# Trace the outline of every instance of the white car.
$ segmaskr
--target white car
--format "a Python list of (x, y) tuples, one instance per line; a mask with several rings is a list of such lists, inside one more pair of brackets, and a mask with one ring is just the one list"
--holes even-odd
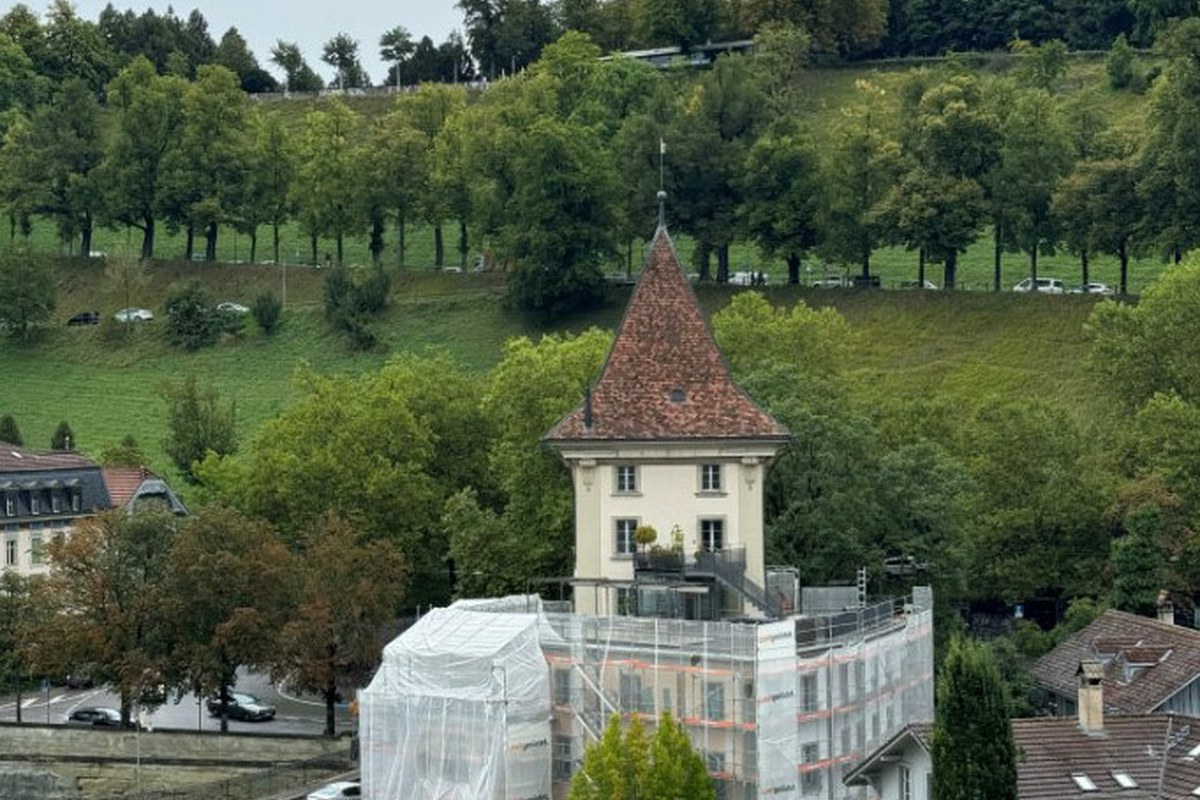
[(831, 275), (816, 280), (811, 284), (813, 288), (847, 288), (850, 284), (849, 280), (843, 276)]
[(1097, 282), (1089, 282), (1072, 289), (1071, 292), (1081, 294), (1094, 294), (1106, 296), (1112, 296), (1115, 294), (1114, 290), (1105, 283)]
[(1039, 293), (1056, 294), (1063, 294), (1065, 290), (1064, 285), (1062, 280), (1057, 278), (1036, 278), (1036, 289), (1031, 278), (1024, 279), (1013, 287), (1013, 292), (1026, 293), (1034, 291)]
[(119, 322), (126, 323), (142, 322), (154, 320), (154, 316), (152, 312), (146, 309), (138, 308), (124, 308), (114, 314), (114, 319)]
[(225, 301), (216, 306), (216, 311), (223, 313), (227, 313), (244, 314), (249, 312), (250, 310), (247, 306), (230, 301)]
[(354, 798), (361, 797), (361, 787), (359, 782), (349, 781), (341, 781), (328, 784), (308, 794), (306, 800), (337, 800), (341, 798)]
[(938, 290), (937, 284), (930, 280), (926, 279), (924, 281), (912, 280), (903, 281), (899, 284), (900, 288), (905, 289)]

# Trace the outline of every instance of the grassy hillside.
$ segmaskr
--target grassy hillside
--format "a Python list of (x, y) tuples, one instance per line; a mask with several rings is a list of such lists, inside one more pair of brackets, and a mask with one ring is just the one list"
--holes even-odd
[[(385, 346), (378, 352), (356, 353), (324, 321), (320, 308), (323, 274), (320, 270), (288, 268), (288, 309), (280, 333), (267, 338), (250, 321), (245, 335), (196, 353), (179, 351), (162, 342), (161, 320), (127, 329), (107, 319), (119, 305), (113, 281), (95, 266), (77, 264), (60, 271), (60, 311), (56, 325), (35, 345), (0, 342), (0, 413), (13, 413), (30, 446), (45, 446), (59, 420), (69, 420), (81, 449), (93, 455), (131, 432), (151, 456), (151, 468), (173, 474), (161, 447), (166, 419), (158, 387), (191, 373), (236, 403), (243, 438), (295, 398), (294, 372), (305, 365), (319, 371), (356, 373), (378, 367), (393, 353), (445, 349), (472, 370), (485, 371), (499, 359), (505, 340), (516, 335), (540, 335), (546, 328), (504, 308), (499, 275), (407, 273), (396, 280), (392, 307), (378, 325)], [(943, 397), (956, 407), (966, 407), (988, 393), (1046, 398), (1085, 416), (1101, 410), (1095, 387), (1081, 364), (1087, 348), (1080, 329), (1094, 301), (1084, 297), (1030, 297), (1011, 294), (819, 290), (777, 286), (766, 290), (773, 303), (790, 304), (800, 298), (812, 305), (833, 305), (848, 319), (855, 334), (846, 370), (872, 392), (895, 397)], [(183, 279), (199, 279), (215, 298), (248, 301), (261, 289), (281, 290), (281, 267), (164, 265), (154, 268), (136, 303), (161, 311), (164, 296)], [(560, 322), (554, 329), (577, 331), (592, 325), (615, 328), (629, 291), (622, 288), (606, 309)], [(90, 328), (67, 328), (62, 321), (85, 307), (103, 310), (106, 323)], [(710, 313), (722, 307), (736, 289), (706, 285), (698, 293)]]

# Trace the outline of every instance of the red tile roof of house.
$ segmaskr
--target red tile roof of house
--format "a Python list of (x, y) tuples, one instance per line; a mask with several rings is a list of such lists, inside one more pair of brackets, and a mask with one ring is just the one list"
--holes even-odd
[(85, 456), (73, 451), (37, 451), (5, 443), (0, 443), (0, 473), (32, 471), (48, 471), (87, 468), (93, 468), (97, 465)]
[(694, 439), (787, 439), (788, 431), (755, 403), (735, 383), (679, 261), (668, 233), (660, 226), (651, 244), (644, 266), (600, 376), (589, 397), (559, 423), (544, 437), (549, 442), (630, 440), (639, 441)]
[(143, 468), (117, 467), (104, 467), (102, 471), (105, 483), (114, 507), (123, 508), (129, 503), (137, 490), (145, 480), (153, 475)]
[[(1126, 800), (1157, 798), (1183, 800), (1196, 797), (1195, 790), (1200, 789), (1200, 761), (1192, 753), (1200, 744), (1200, 718), (1159, 713), (1106, 717), (1102, 731), (1090, 734), (1081, 731), (1075, 718), (1042, 718), (1013, 720), (1012, 729), (1018, 752), (1018, 796), (1023, 800), (1060, 800), (1064, 798), (1122, 798)], [(1083, 791), (1074, 779), (1074, 775), (1085, 776), (1097, 788), (1093, 791)], [(1117, 775), (1125, 775), (1130, 786), (1122, 786)], [(1157, 793), (1161, 776), (1162, 794)]]
[(1200, 631), (1120, 611), (1108, 610), (1082, 630), (1066, 639), (1032, 666), (1031, 674), (1038, 685), (1064, 697), (1075, 697), (1078, 685), (1076, 671), (1083, 660), (1099, 659), (1104, 667), (1103, 687), (1105, 711), (1123, 714), (1139, 714), (1153, 711), (1200, 676)]

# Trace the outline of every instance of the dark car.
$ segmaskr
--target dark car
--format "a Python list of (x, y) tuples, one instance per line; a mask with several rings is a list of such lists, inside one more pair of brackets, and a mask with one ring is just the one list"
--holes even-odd
[(74, 326), (95, 325), (100, 322), (100, 314), (95, 311), (85, 311), (77, 314), (68, 319), (67, 326)]
[[(276, 714), (276, 709), (272, 706), (249, 694), (237, 692), (232, 692), (229, 696), (227, 711), (229, 719), (248, 721), (265, 721), (273, 719)], [(206, 703), (209, 713), (213, 716), (221, 716), (221, 706), (219, 697), (210, 697)]]
[[(106, 707), (83, 707), (72, 712), (67, 719), (68, 724), (77, 725), (87, 725), (101, 727), (122, 727), (120, 713), (117, 709)], [(125, 727), (133, 727), (132, 722)]]

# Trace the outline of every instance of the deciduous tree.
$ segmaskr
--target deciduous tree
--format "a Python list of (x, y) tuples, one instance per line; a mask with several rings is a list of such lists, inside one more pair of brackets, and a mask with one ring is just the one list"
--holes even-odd
[(234, 402), (223, 406), (218, 390), (213, 386), (200, 388), (194, 375), (178, 383), (167, 383), (162, 388), (161, 393), (167, 406), (168, 433), (163, 442), (164, 449), (187, 480), (196, 481), (195, 465), (204, 460), (209, 452), (218, 456), (227, 455), (235, 451), (237, 446), (235, 423), (236, 416)]
[(289, 621), (281, 629), (272, 674), (298, 690), (320, 693), (325, 704), (325, 736), (335, 735), (335, 706), (341, 689), (363, 684), (380, 660), (379, 637), (385, 623), (393, 619), (404, 596), (406, 561), (393, 543), (379, 540), (370, 541), (347, 522), (330, 513), (313, 521), (304, 536), (298, 566), (300, 573), (300, 602)]
[(53, 269), (49, 260), (24, 248), (10, 248), (0, 251), (0, 327), (5, 328), (10, 335), (23, 341), (29, 341), (35, 336), (39, 326), (49, 320), (56, 306), (56, 286)]

